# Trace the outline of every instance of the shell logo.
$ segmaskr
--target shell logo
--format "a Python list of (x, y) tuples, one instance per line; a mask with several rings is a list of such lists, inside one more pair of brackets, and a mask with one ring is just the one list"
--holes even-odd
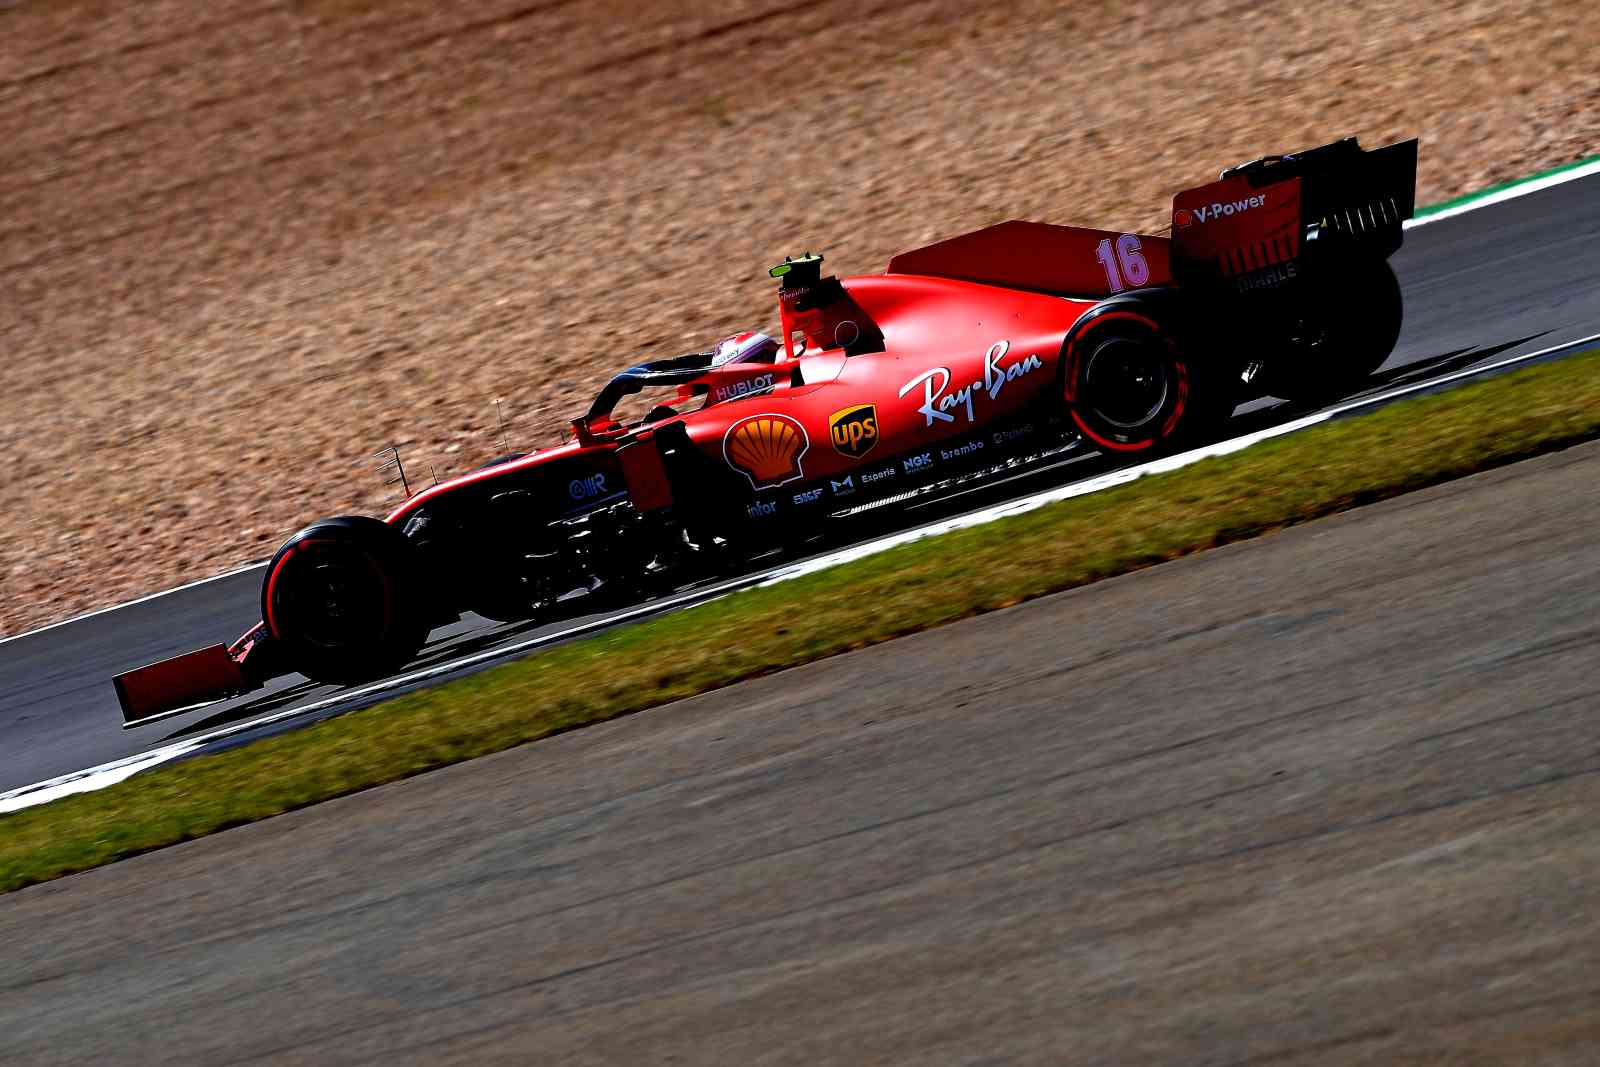
[(1179, 228), (1186, 228), (1193, 224), (1193, 216), (1192, 212), (1184, 208), (1179, 208), (1174, 211), (1174, 219), (1175, 225)]
[(772, 488), (803, 477), (802, 459), (809, 447), (809, 440), (803, 425), (787, 415), (768, 413), (746, 417), (731, 425), (723, 440), (723, 454), (729, 466), (745, 475), (756, 490)]

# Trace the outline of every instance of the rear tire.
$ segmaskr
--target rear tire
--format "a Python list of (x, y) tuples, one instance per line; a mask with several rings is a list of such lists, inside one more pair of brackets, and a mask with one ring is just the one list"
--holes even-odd
[(1267, 393), (1290, 401), (1319, 406), (1355, 392), (1386, 362), (1396, 345), (1403, 320), (1403, 301), (1397, 278), (1387, 261), (1344, 261), (1338, 265), (1330, 265), (1325, 276), (1313, 282), (1306, 318), (1313, 334), (1268, 366)]
[(288, 667), (317, 682), (345, 685), (377, 678), (404, 667), (421, 648), (430, 629), (420, 594), (413, 549), (399, 530), (374, 518), (350, 516), (319, 521), (298, 532), (278, 550), (269, 565), (262, 592), (263, 618)]
[(1164, 325), (1141, 307), (1109, 307), (1069, 341), (1063, 357), (1063, 391), (1072, 424), (1094, 444), (1119, 454), (1169, 452), (1214, 428), (1232, 410), (1231, 395), (1223, 376), (1199, 365)]

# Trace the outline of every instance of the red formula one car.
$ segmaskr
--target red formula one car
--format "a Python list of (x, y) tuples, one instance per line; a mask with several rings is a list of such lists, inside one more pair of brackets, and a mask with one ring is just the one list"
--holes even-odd
[(742, 566), (758, 547), (793, 541), (831, 517), (1085, 439), (1102, 451), (1136, 457), (1175, 447), (1211, 430), (1251, 394), (1316, 402), (1355, 387), (1387, 358), (1400, 331), (1401, 296), (1388, 263), (1413, 209), (1416, 141), (1364, 152), (1352, 138), (1297, 154), (1256, 159), (1175, 197), (1170, 237), (1011, 221), (898, 255), (881, 275), (825, 277), (819, 255), (777, 265), (782, 339), (737, 334), (711, 351), (639, 364), (615, 376), (574, 424), (570, 443), (502, 460), (412, 495), (387, 518), (341, 517), (314, 523), (287, 540), (268, 565), (262, 591), (262, 621), (231, 646), (218, 645), (120, 675), (114, 681), (127, 726), (152, 721), (195, 703), (248, 691), (292, 671), (321, 682), (351, 683), (389, 673), (415, 657), (433, 628), (468, 611), (505, 621), (583, 611)]

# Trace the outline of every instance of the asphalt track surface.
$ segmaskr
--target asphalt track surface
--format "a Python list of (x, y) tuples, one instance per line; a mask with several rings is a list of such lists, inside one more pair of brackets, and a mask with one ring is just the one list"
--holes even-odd
[(409, 1063), (1591, 1063), (1600, 1028), (1600, 748), (1595, 741), (1600, 637), (1599, 442), (425, 775), (18, 893), (0, 904), (0, 1062)]
[[(1589, 177), (1412, 230), (1394, 262), (1406, 299), (1406, 324), (1399, 346), (1377, 380), (1412, 382), (1579, 337), (1600, 330), (1600, 177)], [(260, 695), (199, 711), (135, 731), (123, 731), (109, 680), (117, 672), (242, 633), (258, 618), (259, 571), (250, 571), (0, 644), (0, 792), (116, 760), (209, 729), (339, 695), (337, 689), (281, 680)], [(472, 618), (437, 634), (427, 655), (436, 661), (538, 635), (526, 627), (501, 627)], [(1259, 411), (1239, 419), (1241, 425), (1259, 426), (1279, 415)], [(294, 727), (292, 722), (274, 724), (273, 731)]]

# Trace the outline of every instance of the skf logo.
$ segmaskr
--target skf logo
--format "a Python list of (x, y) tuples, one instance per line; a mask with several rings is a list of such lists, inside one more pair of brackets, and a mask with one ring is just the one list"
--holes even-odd
[(732, 424), (724, 436), (723, 451), (726, 463), (749, 479), (753, 488), (757, 490), (771, 488), (803, 477), (802, 459), (809, 447), (809, 440), (803, 426), (791, 416), (769, 413), (746, 417)]
[(832, 444), (836, 451), (850, 458), (861, 458), (868, 454), (878, 442), (879, 436), (876, 408), (874, 404), (862, 404), (835, 412), (829, 418), (830, 433)]

